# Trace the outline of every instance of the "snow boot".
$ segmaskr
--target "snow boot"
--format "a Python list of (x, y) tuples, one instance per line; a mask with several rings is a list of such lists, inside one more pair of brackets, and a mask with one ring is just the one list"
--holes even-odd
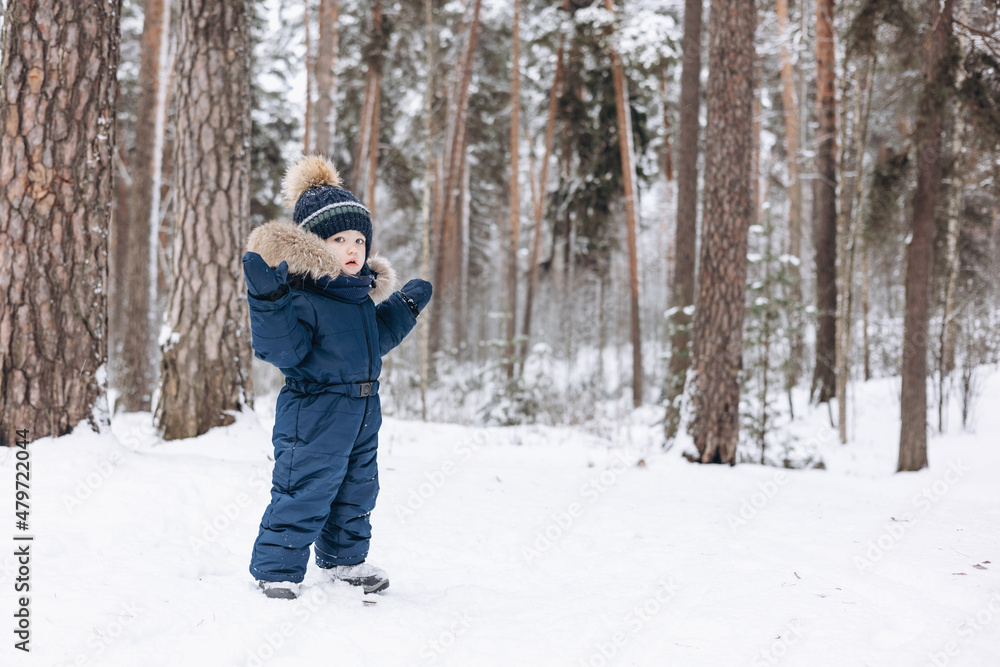
[(292, 582), (277, 582), (258, 580), (258, 586), (266, 597), (274, 599), (296, 599), (299, 594), (299, 584)]
[(389, 580), (385, 571), (377, 567), (364, 562), (346, 566), (336, 566), (326, 569), (334, 581), (343, 581), (351, 585), (362, 587), (365, 594), (377, 593), (389, 587)]

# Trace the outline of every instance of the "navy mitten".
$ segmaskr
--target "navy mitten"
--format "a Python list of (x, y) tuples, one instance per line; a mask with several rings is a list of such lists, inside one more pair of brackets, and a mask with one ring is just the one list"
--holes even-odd
[(419, 279), (412, 279), (405, 284), (401, 290), (403, 297), (413, 312), (414, 316), (419, 315), (431, 298), (433, 290), (431, 283), (425, 280)]
[(270, 267), (257, 252), (247, 252), (243, 257), (243, 269), (250, 296), (261, 300), (274, 301), (288, 292), (287, 280), (288, 272), (287, 262), (283, 261), (275, 268)]

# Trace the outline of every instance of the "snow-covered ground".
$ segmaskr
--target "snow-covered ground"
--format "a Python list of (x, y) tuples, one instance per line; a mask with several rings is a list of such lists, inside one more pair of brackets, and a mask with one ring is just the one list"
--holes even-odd
[[(370, 665), (375, 666), (478, 665), (885, 666), (1000, 665), (1000, 373), (985, 380), (976, 433), (951, 433), (930, 439), (930, 468), (918, 473), (894, 474), (899, 425), (896, 381), (882, 380), (855, 387), (855, 442), (838, 445), (824, 408), (796, 422), (796, 433), (819, 443), (828, 469), (799, 471), (753, 466), (698, 466), (681, 459), (682, 446), (660, 453), (652, 413), (640, 411), (631, 425), (607, 428), (608, 439), (572, 428), (520, 427), (487, 429), (386, 419), (380, 441), (381, 491), (370, 560), (388, 570), (392, 586), (368, 605), (358, 590), (326, 581), (312, 564), (300, 600), (265, 600), (247, 572), (249, 553), (269, 492), (271, 399), (260, 399), (258, 412), (199, 438), (165, 444), (151, 430), (148, 413), (117, 418), (109, 435), (86, 432), (31, 444), (30, 655), (14, 649), (17, 636), (8, 630), (0, 652), (2, 665)], [(0, 560), (0, 611), (11, 623), (17, 609), (14, 510), (14, 450), (0, 452), (9, 528)]]

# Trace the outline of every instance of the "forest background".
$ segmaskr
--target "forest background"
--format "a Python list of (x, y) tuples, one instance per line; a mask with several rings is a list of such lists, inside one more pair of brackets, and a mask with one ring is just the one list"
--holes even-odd
[(294, 4), (191, 0), (99, 3), (7, 1), (4, 5), (0, 171), (0, 336), (3, 444), (13, 444), (15, 427), (38, 437), (67, 433), (83, 418), (100, 428), (112, 410), (153, 412), (165, 439), (198, 436), (280, 385), (280, 376), (252, 362), (239, 257), (251, 227), (288, 214), (279, 203), (281, 177), (290, 159), (301, 152), (328, 154), (375, 217), (375, 250), (390, 257), (402, 276), (424, 275), (435, 283), (435, 299), (412, 343), (395, 352), (385, 370), (385, 409), (394, 415), (481, 423), (586, 424), (641, 408), (661, 418), (667, 447), (682, 428), (692, 434), (694, 461), (818, 465), (785, 429), (805, 402), (830, 405), (830, 420), (847, 441), (849, 382), (898, 375), (902, 415), (899, 470), (926, 467), (926, 433), (946, 429), (945, 406), (953, 398), (971, 420), (982, 365), (997, 363), (1000, 86), (997, 2), (883, 0), (752, 3), (729, 0), (670, 2), (364, 2), (317, 0)]

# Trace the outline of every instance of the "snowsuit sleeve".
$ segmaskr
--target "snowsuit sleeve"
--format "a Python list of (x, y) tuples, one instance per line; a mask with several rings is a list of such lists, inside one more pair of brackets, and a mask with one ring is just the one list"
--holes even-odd
[(390, 351), (400, 344), (403, 339), (412, 329), (416, 323), (416, 317), (403, 298), (401, 292), (397, 291), (389, 296), (386, 300), (376, 306), (376, 320), (379, 336), (380, 356), (384, 356)]
[(311, 352), (313, 336), (316, 326), (316, 313), (309, 300), (290, 290), (274, 301), (263, 300), (248, 295), (253, 347), (256, 357), (280, 368), (286, 368), (298, 365)]

